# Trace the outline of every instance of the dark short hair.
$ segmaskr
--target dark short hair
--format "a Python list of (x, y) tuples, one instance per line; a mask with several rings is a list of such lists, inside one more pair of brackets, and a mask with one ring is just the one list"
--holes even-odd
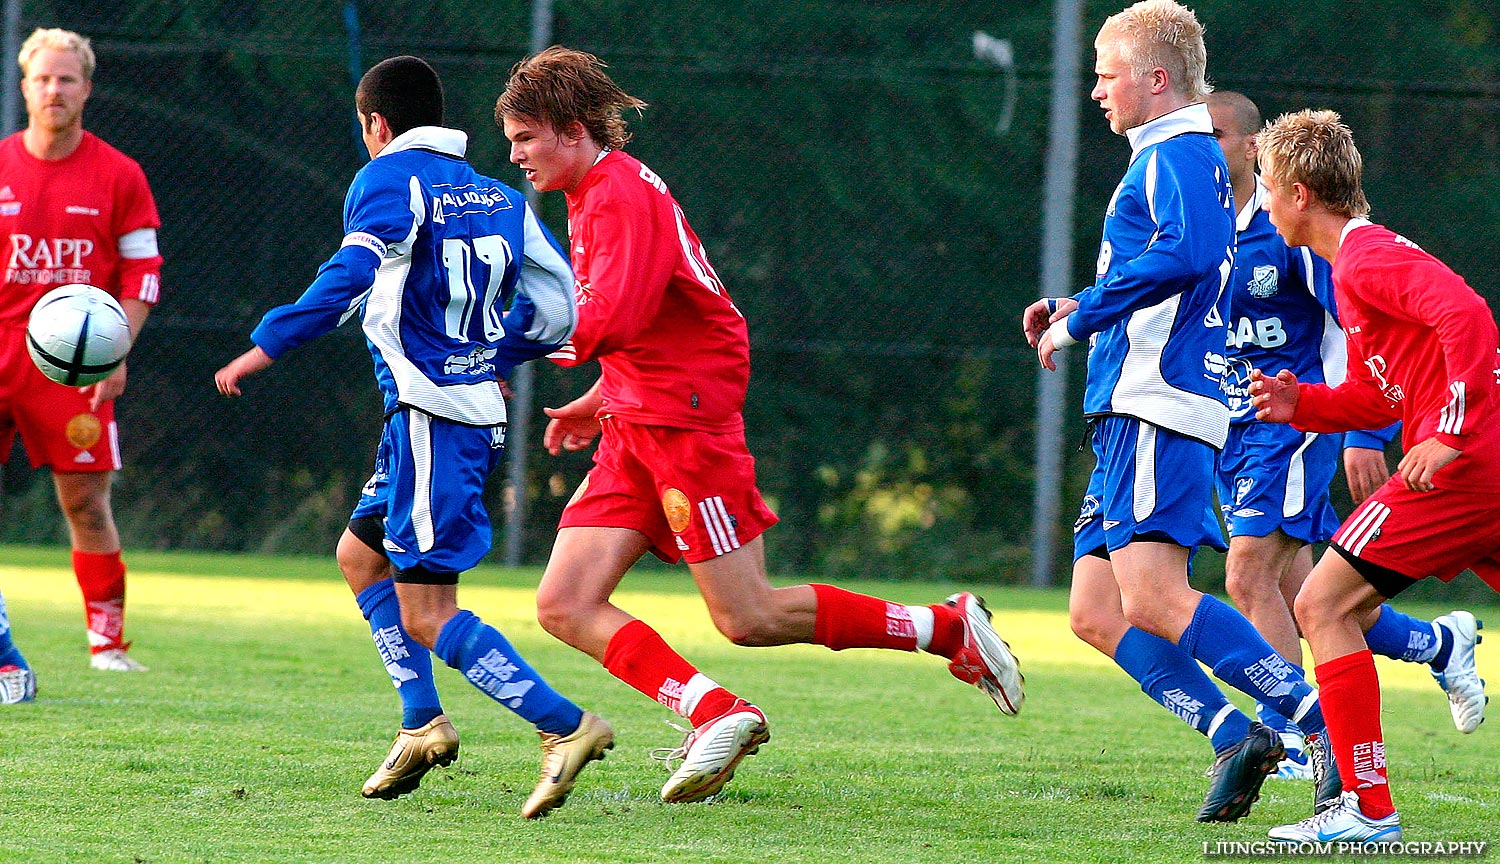
[(367, 118), (377, 113), (386, 118), (393, 133), (398, 135), (418, 126), (441, 125), (443, 121), (444, 101), (442, 86), (436, 71), (425, 61), (415, 56), (403, 55), (381, 61), (363, 75), (358, 85), (355, 98), (357, 110)]

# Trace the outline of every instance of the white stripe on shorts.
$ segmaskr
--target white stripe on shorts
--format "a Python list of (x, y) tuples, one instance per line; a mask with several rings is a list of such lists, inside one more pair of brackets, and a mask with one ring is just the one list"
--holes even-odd
[(435, 542), (432, 522), (431, 499), (432, 467), (430, 430), (431, 418), (421, 411), (407, 410), (411, 456), (413, 463), (414, 485), (411, 509), (411, 517), (413, 530), (418, 542), (418, 551), (425, 553), (432, 549)]
[(122, 469), (123, 463), (120, 447), (117, 422), (111, 421), (108, 425), (108, 433), (113, 470), (118, 471)]
[(1133, 501), (1133, 517), (1137, 523), (1142, 522), (1154, 512), (1156, 501), (1156, 464), (1155, 443), (1157, 428), (1152, 424), (1142, 421), (1138, 425), (1138, 429), (1135, 453)]
[(701, 500), (698, 506), (704, 520), (705, 528), (716, 555), (722, 555), (741, 546), (736, 530), (719, 495)]
[(1372, 500), (1354, 513), (1346, 526), (1335, 535), (1334, 541), (1352, 555), (1359, 556), (1367, 544), (1379, 531), (1384, 522), (1391, 514), (1390, 508), (1382, 502)]
[(1283, 518), (1289, 518), (1299, 515), (1306, 507), (1305, 451), (1318, 439), (1318, 433), (1305, 433), (1303, 442), (1296, 450), (1289, 461), (1286, 486), (1283, 501)]

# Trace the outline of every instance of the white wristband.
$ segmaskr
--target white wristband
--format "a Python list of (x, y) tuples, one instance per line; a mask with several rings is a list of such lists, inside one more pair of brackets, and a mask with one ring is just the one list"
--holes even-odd
[(1079, 341), (1072, 336), (1067, 327), (1068, 318), (1064, 317), (1053, 323), (1047, 331), (1051, 336), (1054, 348), (1061, 349), (1075, 344)]

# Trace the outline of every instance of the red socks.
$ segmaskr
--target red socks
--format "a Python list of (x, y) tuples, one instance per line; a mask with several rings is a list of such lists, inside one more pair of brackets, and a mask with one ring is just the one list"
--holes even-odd
[(93, 653), (123, 647), (123, 611), (125, 596), (125, 570), (120, 551), (108, 553), (88, 553), (74, 550), (72, 554), (73, 568), (84, 599), (89, 641)]
[(817, 602), (813, 641), (836, 651), (851, 648), (881, 648), (911, 651), (917, 650), (916, 630), (906, 606), (824, 584), (813, 584)]
[(1315, 674), (1319, 689), (1321, 708), (1344, 789), (1358, 792), (1361, 809), (1366, 816), (1376, 819), (1384, 818), (1395, 811), (1388, 784), (1384, 744), (1380, 718), (1380, 689), (1372, 652), (1363, 650), (1315, 666)]
[(689, 720), (696, 727), (725, 713), (734, 705), (737, 697), (700, 673), (665, 642), (650, 626), (639, 620), (632, 620), (615, 633), (606, 649), (602, 664), (611, 674)]

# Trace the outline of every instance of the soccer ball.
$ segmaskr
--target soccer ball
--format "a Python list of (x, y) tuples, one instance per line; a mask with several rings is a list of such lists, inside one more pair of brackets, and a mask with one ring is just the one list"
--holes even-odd
[(131, 346), (131, 333), (128, 319), (119, 303), (102, 289), (84, 284), (71, 284), (54, 289), (43, 295), (32, 309), (27, 326), (27, 347), (32, 360), (44, 375), (57, 383), (69, 386), (87, 386), (109, 377), (125, 358)]

